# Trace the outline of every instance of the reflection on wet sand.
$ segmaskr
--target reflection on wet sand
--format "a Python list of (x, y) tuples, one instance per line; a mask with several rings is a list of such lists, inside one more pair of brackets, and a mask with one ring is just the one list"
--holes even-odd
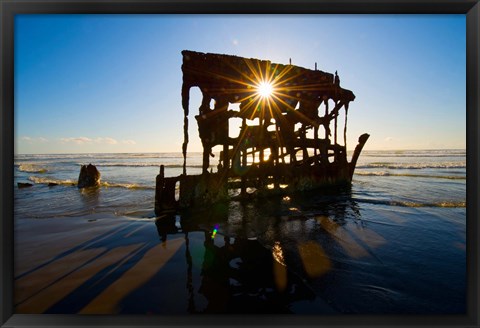
[[(316, 296), (298, 277), (287, 271), (286, 267), (275, 261), (271, 252), (260, 244), (258, 240), (239, 236), (232, 238), (215, 233), (215, 229), (203, 232), (203, 255), (200, 273), (200, 282), (198, 288), (192, 285), (193, 278), (189, 236), (190, 232), (174, 227), (175, 217), (157, 219), (156, 225), (162, 240), (166, 241), (165, 236), (170, 232), (177, 233), (184, 232), (186, 243), (186, 259), (188, 271), (187, 280), (187, 288), (189, 292), (188, 313), (289, 313), (288, 305), (299, 300), (312, 299)], [(206, 300), (206, 306), (200, 308), (196, 306), (195, 299), (201, 296)], [(199, 295), (194, 295), (196, 290)]]
[[(60, 250), (59, 245), (51, 245), (41, 251), (54, 254), (41, 262), (31, 254), (33, 266), (16, 273), (16, 313), (160, 313), (169, 314), (192, 313), (290, 313), (298, 309), (297, 304), (314, 304), (316, 313), (334, 313), (335, 309), (322, 295), (312, 289), (310, 283), (330, 276), (344, 264), (340, 258), (359, 258), (373, 256), (373, 250), (386, 242), (379, 234), (360, 224), (346, 227), (346, 217), (361, 222), (360, 213), (354, 202), (331, 203), (327, 202), (313, 212), (303, 211), (302, 199), (281, 199), (267, 201), (263, 207), (246, 203), (233, 202), (227, 206), (221, 204), (201, 213), (183, 213), (179, 215), (166, 215), (156, 218), (155, 227), (151, 221), (99, 220), (87, 224), (103, 226), (104, 233), (90, 238), (87, 231), (75, 230), (77, 244)], [(66, 223), (63, 233), (71, 233)], [(44, 232), (44, 238), (49, 238), (48, 231)], [(61, 226), (54, 233), (62, 233)], [(271, 207), (279, 209), (272, 212)]]
[(349, 232), (329, 218), (324, 216), (316, 217), (322, 228), (332, 236), (341, 246), (350, 257), (354, 258), (358, 258), (363, 257), (368, 255), (365, 249), (356, 242), (352, 237)]
[[(259, 208), (247, 203), (234, 203), (235, 215), (231, 215), (227, 208), (215, 208), (200, 214), (186, 216), (190, 219), (180, 220), (175, 216), (159, 218), (156, 222), (159, 235), (162, 241), (166, 241), (169, 235), (184, 234), (187, 241), (187, 260), (189, 271), (187, 281), (189, 300), (188, 312), (193, 313), (233, 313), (238, 312), (249, 313), (256, 312), (260, 313), (289, 312), (294, 304), (306, 301), (311, 302), (315, 301), (318, 313), (330, 313), (335, 312), (320, 296), (314, 293), (305, 279), (318, 279), (332, 270), (334, 265), (331, 258), (333, 246), (326, 247), (316, 240), (295, 240), (295, 232), (302, 231), (301, 236), (308, 235), (308, 231), (321, 231), (325, 243), (340, 245), (347, 257), (362, 256), (369, 256), (372, 249), (381, 245), (384, 241), (381, 236), (363, 226), (358, 226), (352, 231), (346, 230), (344, 218), (353, 215), (359, 220), (359, 211), (348, 203), (342, 207), (337, 204), (333, 207), (325, 209), (325, 213), (334, 218), (323, 216), (323, 220), (312, 226), (310, 221), (301, 210), (296, 207), (297, 218), (281, 215), (271, 218), (255, 209)], [(192, 282), (191, 257), (188, 245), (189, 233), (203, 230), (204, 253), (201, 270), (199, 274), (201, 278), (197, 295)], [(206, 299), (206, 307), (195, 307), (201, 295)], [(365, 236), (375, 237), (376, 241), (370, 242)], [(300, 259), (301, 265), (297, 265), (296, 259)], [(286, 206), (291, 207), (291, 198)], [(236, 216), (241, 213), (241, 220)]]
[(308, 277), (313, 278), (318, 277), (329, 271), (331, 266), (331, 261), (325, 253), (322, 248), (319, 244), (313, 241), (309, 241), (298, 245), (299, 252), (303, 265)]

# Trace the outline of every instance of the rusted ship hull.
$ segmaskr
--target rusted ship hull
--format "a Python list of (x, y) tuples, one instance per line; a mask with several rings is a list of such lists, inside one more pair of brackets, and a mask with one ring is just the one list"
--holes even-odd
[(359, 138), (359, 142), (352, 157), (351, 163), (346, 161), (333, 162), (326, 166), (316, 163), (312, 165), (281, 165), (271, 168), (261, 168), (257, 166), (246, 167), (241, 175), (233, 171), (228, 174), (224, 172), (208, 173), (197, 175), (182, 175), (174, 177), (164, 177), (163, 171), (156, 177), (155, 210), (156, 214), (188, 208), (204, 208), (218, 202), (228, 201), (234, 199), (248, 199), (278, 195), (287, 195), (293, 193), (337, 186), (347, 186), (351, 184), (357, 160), (369, 136), (365, 134)]
[[(359, 139), (351, 160), (347, 161), (347, 117), (349, 105), (355, 98), (352, 91), (341, 88), (338, 75), (291, 65), (276, 64), (266, 61), (233, 56), (183, 51), (183, 66), (182, 106), (184, 111), (183, 175), (175, 177), (165, 177), (162, 167), (156, 181), (155, 210), (157, 214), (182, 208), (205, 207), (214, 203), (235, 198), (248, 198), (310, 190), (329, 186), (350, 184), (359, 155), (369, 135), (364, 133)], [(202, 175), (187, 175), (186, 168), (187, 157), (190, 91), (191, 87), (199, 87), (203, 97), (196, 120), (203, 147)], [(215, 147), (220, 147), (219, 163), (214, 170), (210, 163), (210, 158)], [(339, 118), (344, 111), (343, 145), (339, 144), (340, 135)], [(241, 120), (238, 134), (231, 130), (230, 119)], [(230, 104), (238, 104), (238, 110), (233, 109)]]

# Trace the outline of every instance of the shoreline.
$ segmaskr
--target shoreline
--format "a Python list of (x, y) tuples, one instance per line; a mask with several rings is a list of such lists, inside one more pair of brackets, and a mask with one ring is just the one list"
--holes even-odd
[[(175, 263), (188, 252), (198, 253), (204, 245), (207, 232), (195, 231), (182, 235), (181, 233), (160, 235), (160, 226), (155, 227), (153, 219), (136, 220), (124, 217), (106, 218), (99, 214), (95, 220), (82, 218), (60, 219), (22, 219), (15, 226), (16, 241), (15, 247), (16, 257), (24, 259), (15, 265), (15, 313), (69, 313), (92, 314), (145, 313), (180, 314), (189, 312), (186, 302), (189, 296), (184, 287), (185, 279), (178, 279), (178, 274), (193, 275), (185, 272), (189, 265)], [(246, 241), (258, 256), (257, 263), (268, 267), (257, 267), (255, 275), (263, 276), (271, 274), (268, 263), (285, 279), (290, 278), (288, 285), (294, 284), (296, 289), (293, 293), (276, 291), (273, 284), (269, 293), (278, 297), (260, 302), (257, 309), (251, 305), (251, 297), (231, 301), (248, 313), (288, 313), (288, 299), (308, 296), (307, 304), (328, 313), (336, 312), (316, 297), (297, 277), (273, 260), (270, 252), (253, 242)], [(196, 295), (197, 301), (204, 309), (193, 313), (217, 313), (221, 309), (230, 312), (237, 307), (231, 304), (225, 309), (225, 303), (229, 296), (223, 292), (218, 292), (217, 282), (207, 275), (200, 284), (206, 296)], [(137, 306), (142, 299), (137, 294), (148, 285), (161, 291), (153, 300), (151, 295), (143, 296), (151, 302), (157, 301), (164, 309), (150, 309), (146, 306)], [(197, 263), (193, 273), (199, 276), (206, 268), (200, 256), (189, 260)], [(165, 284), (158, 284), (158, 276), (173, 277)], [(221, 252), (215, 242), (210, 245), (213, 252)], [(210, 269), (210, 274), (216, 277), (215, 269)], [(218, 296), (225, 301), (218, 304)], [(222, 236), (218, 234), (217, 239), (221, 241)], [(172, 227), (165, 227), (170, 233)], [(171, 292), (165, 294), (165, 288)], [(169, 295), (168, 299), (159, 300)], [(125, 302), (131, 305), (124, 307)]]
[[(458, 314), (465, 309), (466, 206), (464, 169), (451, 169), (461, 158), (431, 157), (418, 160), (416, 154), (404, 159), (390, 153), (390, 160), (376, 154), (365, 158), (365, 164), (375, 167), (355, 176), (352, 189), (344, 193), (309, 192), (245, 202), (232, 201), (199, 212), (187, 211), (156, 221), (153, 211), (153, 189), (101, 187), (91, 192), (65, 186), (52, 187), (35, 185), (31, 188), (15, 189), (15, 301), (17, 313), (100, 313), (161, 314), (168, 315), (196, 313), (289, 313), (308, 314), (331, 313), (386, 314)], [(157, 169), (113, 166), (101, 170), (103, 181), (120, 184), (130, 181), (152, 184)], [(77, 158), (56, 158), (49, 160), (52, 169), (41, 175), (64, 179), (78, 176)], [(105, 155), (104, 164), (135, 164), (138, 160)], [(392, 169), (385, 167), (388, 160), (421, 169)], [(16, 170), (16, 179), (27, 178), (32, 174)], [(424, 169), (419, 166), (432, 163), (433, 169)], [(173, 165), (180, 159), (165, 158)]]
[[(21, 259), (15, 263), (15, 313), (145, 313), (170, 315), (201, 313), (298, 313), (308, 314), (335, 313), (461, 313), (462, 288), (466, 279), (461, 274), (466, 252), (465, 222), (460, 219), (466, 208), (422, 208), (394, 207), (395, 211), (379, 204), (366, 204), (360, 208), (348, 206), (339, 212), (321, 212), (313, 216), (300, 207), (287, 216), (267, 217), (263, 211), (239, 214), (251, 207), (236, 203), (229, 211), (228, 217), (223, 219), (213, 211), (186, 215), (180, 226), (179, 216), (165, 217), (159, 220), (109, 216), (103, 213), (65, 219), (17, 219), (15, 223), (15, 259)], [(298, 234), (308, 228), (309, 234)], [(371, 303), (362, 302), (366, 296)], [(438, 255), (439, 246), (443, 251)]]

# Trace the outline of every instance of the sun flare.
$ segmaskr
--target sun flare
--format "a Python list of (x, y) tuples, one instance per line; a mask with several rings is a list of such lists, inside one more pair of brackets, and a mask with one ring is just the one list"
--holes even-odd
[(274, 90), (273, 86), (271, 83), (264, 81), (263, 81), (257, 85), (257, 93), (263, 98), (267, 98), (271, 97)]

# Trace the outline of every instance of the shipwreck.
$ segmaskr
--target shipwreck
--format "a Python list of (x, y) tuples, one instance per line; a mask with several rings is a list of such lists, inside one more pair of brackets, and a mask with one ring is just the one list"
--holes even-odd
[[(365, 133), (359, 137), (350, 162), (347, 158), (347, 121), (349, 106), (355, 98), (354, 92), (341, 88), (338, 73), (332, 74), (315, 69), (308, 69), (290, 64), (278, 64), (263, 60), (227, 55), (182, 51), (183, 65), (182, 105), (184, 114), (183, 174), (175, 177), (165, 177), (163, 165), (156, 179), (155, 210), (156, 214), (191, 207), (205, 207), (214, 203), (235, 198), (248, 198), (279, 194), (285, 194), (325, 187), (351, 184), (357, 160), (369, 136)], [(198, 87), (202, 95), (201, 104), (195, 117), (203, 149), (202, 174), (186, 175), (187, 157), (190, 91), (194, 87)], [(238, 135), (231, 128), (231, 120), (236, 120)], [(213, 155), (213, 148), (220, 149), (217, 159)], [(338, 121), (343, 110), (343, 122)], [(341, 138), (344, 144), (339, 144)]]

